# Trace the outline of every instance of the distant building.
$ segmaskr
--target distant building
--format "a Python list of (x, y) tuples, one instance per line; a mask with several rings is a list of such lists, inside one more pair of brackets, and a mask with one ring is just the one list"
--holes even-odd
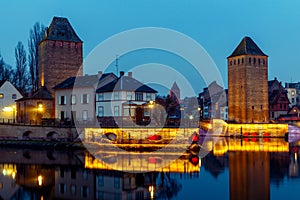
[(204, 91), (200, 93), (199, 92), (198, 102), (199, 100), (200, 109), (199, 107), (200, 114), (200, 118), (203, 119), (207, 119), (216, 118), (220, 119), (227, 120), (228, 113), (226, 112), (228, 111), (227, 104), (228, 106), (227, 97), (227, 90), (224, 90), (221, 86), (216, 83), (216, 81), (214, 81), (202, 90)]
[(60, 83), (54, 87), (56, 100), (55, 107), (56, 118), (63, 121), (80, 122), (90, 123), (94, 122), (96, 117), (95, 106), (95, 92), (97, 88), (102, 86), (118, 78), (112, 73), (107, 73), (103, 74), (99, 71), (97, 75), (89, 75), (73, 77), (68, 78)]
[(268, 56), (261, 51), (261, 50), (250, 37), (244, 37), (240, 43), (230, 56), (227, 58), (228, 62), (228, 120), (241, 123), (252, 123), (269, 122), (268, 114), (269, 109), (268, 102)]
[(288, 92), (288, 97), (290, 101), (290, 107), (292, 107), (294, 105), (300, 106), (300, 82), (296, 83), (285, 83), (285, 88)]
[(290, 103), (287, 95), (287, 91), (285, 89), (277, 79), (278, 78), (274, 78), (274, 80), (268, 81), (269, 99), (269, 116), (270, 120), (277, 120), (280, 115), (286, 115), (289, 109), (289, 105)]
[(142, 120), (146, 117), (150, 118), (150, 111), (148, 105), (150, 102), (155, 100), (155, 95), (157, 91), (133, 78), (131, 72), (128, 73), (128, 76), (125, 76), (123, 71), (120, 72), (120, 77), (101, 87), (96, 90), (96, 114), (98, 118), (109, 117), (113, 117), (116, 119), (120, 117), (130, 118), (133, 122), (138, 123), (143, 123)]
[(177, 84), (176, 81), (175, 81), (172, 86), (170, 92), (170, 96), (172, 99), (175, 95), (175, 97), (178, 101), (179, 103), (181, 98), (180, 93), (180, 89)]
[(53, 87), (64, 80), (69, 77), (76, 76), (82, 76), (82, 46), (83, 42), (78, 36), (69, 22), (67, 18), (58, 17), (54, 17), (49, 27), (46, 31), (45, 36), (39, 45), (38, 52), (38, 62), (39, 82), (39, 86), (46, 86), (54, 97)]
[(41, 123), (42, 118), (53, 118), (54, 116), (54, 111), (53, 98), (51, 94), (48, 89), (44, 86), (42, 86), (29, 97), (26, 97), (16, 100), (17, 104), (17, 118), (18, 122), (23, 123), (30, 123), (34, 124), (37, 123)]
[(16, 89), (12, 83), (6, 80), (2, 80), (4, 81), (0, 81), (0, 121), (3, 121), (8, 122), (6, 121), (11, 120), (13, 121), (16, 117), (16, 104), (15, 100), (17, 100), (23, 97), (20, 92)]

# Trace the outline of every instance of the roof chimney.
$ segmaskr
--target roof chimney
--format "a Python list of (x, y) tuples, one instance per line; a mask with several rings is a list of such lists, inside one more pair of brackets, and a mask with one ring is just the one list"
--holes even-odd
[(120, 77), (124, 76), (124, 71), (120, 71)]
[(102, 74), (103, 74), (102, 71), (98, 71), (98, 78), (101, 78)]
[(128, 72), (128, 76), (131, 77), (132, 77), (132, 72)]

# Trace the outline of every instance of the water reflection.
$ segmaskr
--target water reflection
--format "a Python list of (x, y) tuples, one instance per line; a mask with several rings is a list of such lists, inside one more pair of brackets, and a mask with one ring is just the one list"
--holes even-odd
[[(69, 152), (49, 150), (23, 150), (10, 148), (0, 149), (0, 193), (1, 199), (103, 199), (123, 199), (127, 200), (148, 199), (179, 199), (193, 197), (198, 193), (205, 194), (213, 193), (224, 199), (279, 199), (280, 194), (285, 194), (287, 198), (292, 195), (286, 188), (299, 187), (299, 182), (285, 180), (299, 180), (299, 143), (293, 143), (289, 144), (280, 139), (264, 140), (237, 140), (224, 138), (221, 140), (211, 140), (207, 146), (211, 151), (207, 156), (201, 159), (197, 159), (188, 153), (181, 156), (169, 165), (161, 168), (154, 167), (157, 163), (161, 163), (168, 159), (173, 159), (172, 155), (146, 155), (132, 153), (128, 155), (117, 154), (113, 152), (108, 153), (100, 152), (107, 160), (99, 160), (92, 155), (85, 151), (75, 151)], [(129, 167), (139, 167), (139, 173), (122, 172)], [(228, 185), (228, 193), (221, 192), (220, 185), (216, 187), (221, 182), (224, 186)], [(116, 163), (115, 168), (120, 170), (112, 170), (104, 162)], [(202, 184), (207, 184), (208, 191), (202, 191)], [(135, 160), (144, 160), (140, 164)], [(198, 191), (190, 191), (196, 187)], [(228, 176), (225, 175), (228, 170)]]

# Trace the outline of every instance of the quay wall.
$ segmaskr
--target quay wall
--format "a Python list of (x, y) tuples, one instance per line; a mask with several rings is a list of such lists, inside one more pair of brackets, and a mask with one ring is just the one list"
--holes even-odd
[(72, 141), (77, 136), (77, 132), (75, 128), (65, 127), (58, 127), (30, 125), (17, 125), (1, 124), (0, 127), (0, 139), (51, 139), (64, 140), (68, 140)]

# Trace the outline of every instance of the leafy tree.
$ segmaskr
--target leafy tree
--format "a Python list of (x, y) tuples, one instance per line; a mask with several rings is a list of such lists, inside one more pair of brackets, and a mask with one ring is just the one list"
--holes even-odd
[(28, 55), (29, 72), (31, 83), (31, 87), (33, 91), (37, 90), (38, 88), (39, 79), (38, 68), (38, 48), (39, 44), (43, 38), (45, 34), (46, 29), (44, 25), (43, 25), (38, 22), (36, 22), (33, 27), (30, 31), (30, 35), (28, 41), (29, 54)]

